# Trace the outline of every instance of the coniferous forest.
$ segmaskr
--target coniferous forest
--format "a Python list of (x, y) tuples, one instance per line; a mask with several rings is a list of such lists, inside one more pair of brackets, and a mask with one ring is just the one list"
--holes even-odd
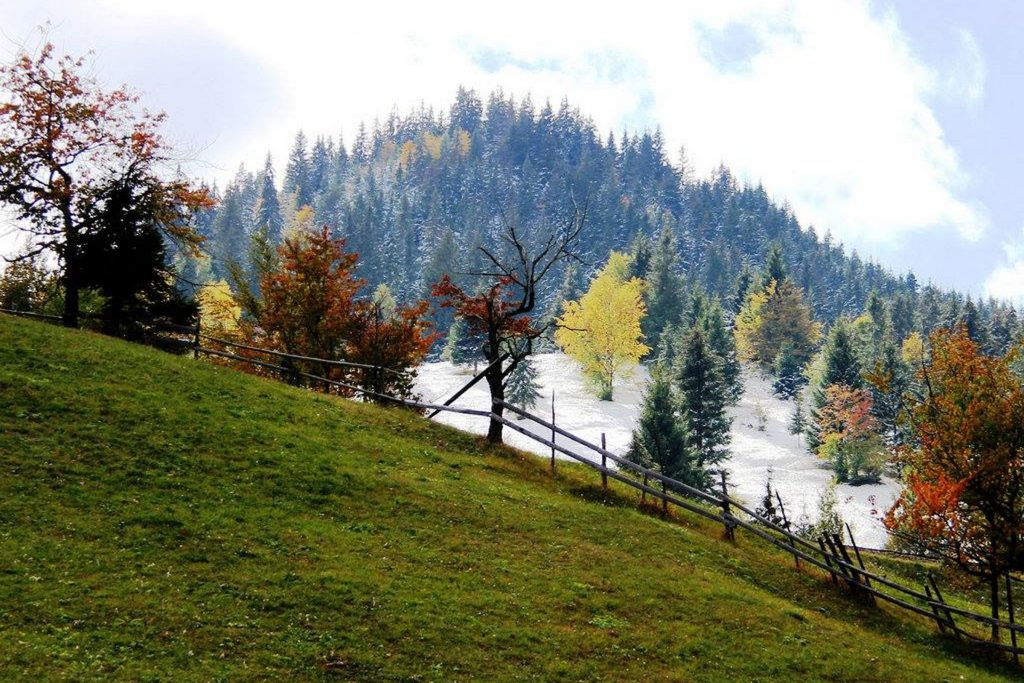
[[(542, 284), (542, 302), (552, 316), (561, 301), (577, 298), (612, 250), (634, 252), (640, 272), (659, 263), (655, 256), (663, 230), (673, 233), (674, 267), (688, 290), (697, 287), (737, 312), (754, 272), (764, 269), (771, 246), (780, 248), (790, 279), (803, 290), (817, 320), (827, 323), (863, 312), (872, 294), (887, 306), (897, 341), (913, 330), (925, 337), (937, 328), (964, 323), (981, 344), (993, 353), (1005, 353), (1019, 324), (1013, 306), (992, 300), (977, 300), (918, 281), (912, 272), (897, 274), (832, 240), (798, 221), (789, 207), (770, 196), (763, 186), (744, 184), (723, 165), (708, 177), (696, 177), (689, 167), (684, 150), (668, 150), (658, 131), (600, 132), (586, 114), (564, 100), (556, 107), (526, 97), (516, 100), (497, 90), (485, 97), (461, 87), (448, 111), (425, 109), (360, 126), (352, 138), (297, 134), (280, 179), (270, 159), (256, 172), (242, 167), (224, 188), (214, 188), (217, 205), (197, 218), (212, 260), (191, 263), (185, 273), (192, 282), (228, 279), (230, 263), (247, 264), (252, 235), (262, 230), (275, 243), (289, 227), (304, 221), (326, 226), (360, 256), (358, 274), (372, 286), (386, 283), (399, 299), (425, 297), (443, 274), (449, 273), (471, 290), (485, 266), (478, 247), (499, 245), (503, 222), (513, 220), (538, 238), (576, 206), (585, 207), (586, 218), (581, 237), (581, 263), (567, 264)], [(438, 319), (443, 333), (451, 319)]]

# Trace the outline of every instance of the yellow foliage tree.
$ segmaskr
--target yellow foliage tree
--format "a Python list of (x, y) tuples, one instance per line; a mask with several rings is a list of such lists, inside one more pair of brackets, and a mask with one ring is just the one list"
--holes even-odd
[(457, 133), (456, 140), (456, 148), (460, 157), (464, 157), (469, 154), (471, 147), (471, 137), (468, 131), (460, 128)]
[(404, 143), (401, 149), (399, 163), (403, 169), (408, 169), (415, 161), (417, 157), (417, 149), (415, 143), (410, 140)]
[(741, 360), (770, 366), (785, 342), (790, 343), (798, 359), (803, 363), (809, 359), (821, 334), (821, 325), (813, 320), (810, 309), (803, 301), (802, 290), (787, 279), (781, 283), (771, 282), (761, 291), (751, 292), (736, 319), (736, 338), (737, 352)]
[(437, 135), (427, 132), (423, 134), (422, 145), (425, 152), (434, 160), (438, 160), (441, 155), (443, 139), (442, 135)]
[(924, 340), (917, 332), (913, 332), (903, 340), (901, 347), (901, 355), (903, 360), (914, 368), (920, 368), (927, 360), (927, 354)]
[(557, 319), (556, 341), (566, 353), (580, 363), (586, 375), (594, 384), (600, 400), (612, 400), (616, 378), (626, 375), (650, 349), (642, 342), (641, 321), (646, 311), (642, 299), (642, 284), (638, 278), (625, 279), (630, 257), (613, 251), (607, 264), (592, 281), (588, 290), (578, 301), (567, 302), (562, 316)]
[(203, 333), (218, 336), (233, 336), (238, 330), (238, 322), (241, 317), (241, 309), (234, 296), (230, 287), (226, 281), (220, 280), (203, 285), (196, 294), (196, 300), (199, 307), (201, 329)]

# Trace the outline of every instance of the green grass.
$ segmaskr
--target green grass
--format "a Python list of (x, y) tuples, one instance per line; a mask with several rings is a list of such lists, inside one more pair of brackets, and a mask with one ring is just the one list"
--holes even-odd
[(795, 572), (791, 559), (740, 530), (735, 546), (721, 539), (721, 529), (686, 515), (669, 522), (637, 510), (634, 497), (622, 491), (602, 503), (595, 473), (564, 465), (553, 479), (542, 460), (505, 449), (489, 449), (476, 439), (408, 414), (317, 395), (210, 365), (86, 333), (0, 316), (0, 677), (7, 679), (239, 680), (244, 679), (439, 680), (613, 680), (756, 681), (1013, 680), (1013, 670), (960, 649), (924, 621), (860, 605), (815, 574)]

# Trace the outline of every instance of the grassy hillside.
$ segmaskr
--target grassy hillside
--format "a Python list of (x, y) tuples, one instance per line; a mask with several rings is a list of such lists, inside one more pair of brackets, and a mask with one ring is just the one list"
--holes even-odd
[(793, 571), (791, 560), (741, 533), (736, 547), (720, 540), (720, 528), (690, 519), (669, 523), (637, 511), (627, 493), (611, 504), (600, 504), (595, 475), (566, 466), (554, 480), (541, 460), (503, 449), (488, 449), (475, 439), (409, 415), (317, 395), (95, 335), (0, 316), (0, 678), (234, 680), (259, 678), (369, 680), (815, 680), (1012, 680), (1012, 671), (969, 657), (935, 635), (931, 625), (858, 605), (814, 577)]

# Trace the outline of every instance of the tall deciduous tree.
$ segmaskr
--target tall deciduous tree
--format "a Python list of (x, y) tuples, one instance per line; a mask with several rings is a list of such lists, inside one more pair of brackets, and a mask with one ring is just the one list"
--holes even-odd
[(751, 293), (736, 319), (736, 346), (741, 359), (758, 363), (769, 369), (784, 343), (789, 343), (797, 360), (802, 363), (808, 360), (820, 335), (820, 325), (813, 320), (809, 307), (804, 303), (801, 289), (787, 279), (779, 283), (771, 279), (764, 290)]
[(603, 400), (612, 400), (615, 380), (638, 362), (650, 349), (642, 343), (641, 324), (645, 311), (642, 299), (642, 282), (637, 278), (623, 279), (628, 271), (628, 256), (614, 251), (605, 266), (592, 281), (588, 290), (579, 301), (566, 302), (564, 313), (557, 321), (556, 340), (569, 355), (581, 364), (584, 372), (596, 387), (598, 396)]
[[(4, 96), (0, 108), (0, 202), (9, 206), (33, 239), (35, 254), (46, 250), (58, 256), (64, 293), (64, 324), (77, 326), (82, 285), (82, 241), (99, 226), (96, 208), (104, 191), (130, 177), (143, 185), (161, 186), (165, 208), (173, 206), (186, 211), (208, 204), (207, 193), (181, 179), (163, 180), (157, 170), (167, 159), (167, 150), (158, 131), (165, 116), (139, 111), (137, 97), (124, 88), (106, 91), (93, 79), (83, 75), (84, 60), (56, 55), (48, 43), (34, 56), (21, 52), (11, 64), (0, 67), (0, 89)], [(155, 215), (153, 222), (169, 236), (195, 246), (199, 239), (189, 224)]]
[[(1010, 368), (1013, 356), (985, 357), (963, 326), (954, 331), (938, 331), (931, 336), (931, 358), (917, 374), (924, 394), (909, 408), (918, 443), (899, 452), (904, 469), (904, 490), (886, 516), (886, 524), (892, 531), (909, 537), (920, 546), (957, 564), (969, 573), (989, 580), (992, 617), (999, 618), (999, 577), (1010, 571), (1024, 569), (1024, 386)], [(998, 626), (992, 625), (992, 638), (999, 639)]]

